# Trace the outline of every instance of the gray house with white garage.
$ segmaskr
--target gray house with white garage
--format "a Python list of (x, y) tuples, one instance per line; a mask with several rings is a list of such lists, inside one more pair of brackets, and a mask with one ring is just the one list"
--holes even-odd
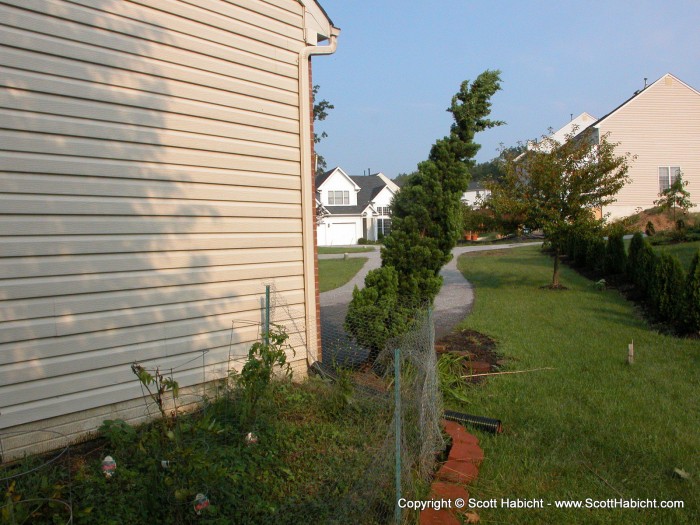
[(400, 187), (382, 173), (359, 176), (350, 176), (339, 166), (316, 177), (316, 202), (319, 210), (317, 230), (318, 246), (354, 245), (362, 238), (373, 242), (390, 233), (391, 227), (390, 205)]

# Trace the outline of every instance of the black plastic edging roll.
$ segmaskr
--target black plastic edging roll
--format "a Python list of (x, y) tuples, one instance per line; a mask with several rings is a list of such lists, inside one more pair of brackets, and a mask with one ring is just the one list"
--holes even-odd
[(449, 410), (445, 410), (444, 414), (444, 418), (448, 420), (471, 426), (475, 428), (494, 433), (494, 434), (502, 432), (502, 425), (500, 420), (486, 417), (467, 414)]

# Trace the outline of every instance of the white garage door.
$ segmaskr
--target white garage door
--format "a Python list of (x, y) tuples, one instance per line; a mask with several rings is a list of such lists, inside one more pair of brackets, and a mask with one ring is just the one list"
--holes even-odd
[(329, 235), (330, 245), (341, 245), (356, 244), (357, 240), (355, 223), (335, 223), (331, 225)]

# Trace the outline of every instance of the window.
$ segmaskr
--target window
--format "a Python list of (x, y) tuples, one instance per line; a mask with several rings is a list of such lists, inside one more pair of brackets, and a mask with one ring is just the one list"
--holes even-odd
[(349, 191), (328, 191), (328, 205), (349, 205)]
[(679, 175), (681, 171), (681, 167), (668, 166), (658, 167), (659, 185), (659, 194), (661, 194), (666, 190), (677, 180)]
[(391, 219), (377, 219), (377, 231), (379, 236), (386, 236), (390, 233), (391, 229)]
[(380, 215), (389, 216), (390, 214), (390, 207), (386, 206), (388, 207), (377, 207), (377, 213)]

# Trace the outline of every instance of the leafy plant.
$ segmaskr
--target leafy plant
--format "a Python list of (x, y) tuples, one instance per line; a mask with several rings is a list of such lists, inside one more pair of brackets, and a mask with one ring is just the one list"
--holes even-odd
[(161, 373), (157, 366), (152, 374), (142, 366), (134, 362), (131, 367), (133, 372), (138, 378), (141, 383), (147, 390), (149, 395), (156, 404), (164, 421), (167, 419), (165, 403), (165, 397), (167, 392), (171, 392), (174, 399), (178, 397), (179, 393), (179, 384), (170, 376), (166, 376)]
[(468, 403), (471, 401), (468, 395), (468, 388), (467, 383), (464, 377), (465, 373), (464, 364), (464, 357), (458, 354), (448, 352), (441, 355), (437, 362), (437, 374), (441, 392), (446, 401), (451, 401), (455, 403)]
[(137, 437), (137, 430), (121, 419), (116, 420), (104, 420), (98, 431), (109, 441), (109, 442), (113, 450), (125, 450), (128, 446), (133, 444)]
[(255, 342), (250, 348), (247, 361), (235, 381), (243, 388), (244, 412), (244, 420), (248, 422), (255, 420), (259, 403), (261, 399), (268, 391), (274, 373), (278, 370), (284, 376), (291, 377), (291, 369), (286, 359), (286, 349), (294, 350), (287, 342), (289, 337), (283, 327), (274, 324), (262, 341)]

